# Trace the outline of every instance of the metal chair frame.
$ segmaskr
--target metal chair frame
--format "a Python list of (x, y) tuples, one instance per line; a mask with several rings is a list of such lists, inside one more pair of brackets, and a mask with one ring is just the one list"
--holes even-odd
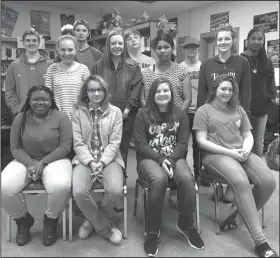
[[(31, 182), (23, 189), (22, 193), (25, 194), (30, 194), (34, 195), (39, 194), (46, 194), (48, 193), (45, 188), (42, 182), (41, 181), (37, 181), (35, 182)], [(66, 210), (64, 209), (62, 216), (62, 221), (63, 235), (63, 239), (65, 242), (67, 238), (66, 235)], [(11, 242), (11, 217), (7, 212), (7, 241), (10, 242)], [(72, 205), (72, 200), (70, 196), (69, 201), (69, 207), (71, 202)], [(34, 185), (37, 188), (39, 189), (34, 189)]]

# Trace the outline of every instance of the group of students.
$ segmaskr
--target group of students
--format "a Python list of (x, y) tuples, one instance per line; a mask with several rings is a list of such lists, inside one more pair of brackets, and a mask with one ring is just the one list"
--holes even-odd
[[(35, 221), (28, 211), (22, 189), (31, 181), (42, 180), (48, 193), (47, 208), (44, 215), (43, 245), (49, 246), (56, 242), (57, 221), (65, 207), (72, 191), (75, 202), (86, 218), (78, 232), (81, 239), (87, 238), (94, 228), (97, 234), (115, 244), (121, 244), (122, 234), (115, 226), (112, 216), (113, 211), (121, 211), (120, 202), (130, 141), (133, 133), (135, 141), (138, 176), (149, 183), (149, 191), (147, 205), (147, 234), (143, 248), (147, 256), (157, 255), (165, 192), (169, 179), (175, 186), (170, 197), (179, 214), (177, 228), (193, 248), (204, 249), (204, 243), (194, 226), (193, 213), (195, 209), (195, 181), (199, 176), (198, 149), (199, 145), (204, 168), (212, 170), (228, 182), (228, 191), (233, 193), (236, 209), (222, 224), (223, 228), (236, 227), (235, 218), (239, 212), (255, 243), (255, 250), (259, 257), (279, 257), (267, 243), (257, 213), (269, 199), (276, 186), (274, 177), (262, 158), (262, 129), (267, 117), (264, 106), (259, 109), (258, 100), (265, 104), (269, 101), (273, 101), (275, 89), (273, 69), (271, 62), (265, 55), (263, 32), (253, 29), (248, 33), (248, 50), (241, 56), (234, 52), (235, 34), (230, 26), (220, 28), (215, 36), (219, 55), (201, 63), (197, 59), (199, 44), (195, 38), (187, 38), (183, 45), (186, 58), (182, 64), (175, 63), (174, 41), (170, 33), (160, 30), (151, 43), (157, 57), (156, 61), (141, 53), (141, 34), (137, 31), (129, 29), (123, 32), (115, 30), (108, 33), (103, 54), (87, 44), (89, 25), (85, 20), (77, 20), (71, 29), (58, 38), (56, 48), (58, 55), (54, 64), (38, 51), (40, 36), (35, 30), (25, 31), (22, 38), (27, 53), (11, 64), (7, 72), (6, 91), (6, 101), (15, 116), (11, 130), (11, 150), (15, 159), (6, 166), (1, 174), (2, 207), (14, 218), (17, 225), (16, 241), (19, 246), (26, 245), (30, 239), (30, 229)], [(190, 132), (193, 136), (194, 155), (194, 177), (186, 161)], [(91, 190), (95, 182), (103, 183), (105, 191), (104, 196), (99, 202), (92, 199)], [(254, 144), (256, 151), (251, 152)], [(251, 191), (250, 183), (254, 185)]]

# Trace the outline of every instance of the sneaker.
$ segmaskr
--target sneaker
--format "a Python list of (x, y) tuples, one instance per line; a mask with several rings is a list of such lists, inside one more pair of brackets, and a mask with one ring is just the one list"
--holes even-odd
[(83, 223), (80, 227), (78, 232), (80, 240), (81, 239), (83, 239), (83, 240), (88, 238), (92, 232), (93, 231), (93, 227), (89, 221), (85, 219)]
[(158, 252), (158, 242), (159, 232), (158, 234), (152, 233), (148, 233), (146, 237), (145, 243), (144, 244), (144, 248), (145, 254), (149, 257), (155, 257)]
[(120, 245), (122, 240), (122, 233), (116, 228), (111, 228), (111, 234), (108, 238), (112, 243), (116, 245)]
[(176, 226), (178, 231), (187, 238), (187, 240), (190, 246), (196, 249), (204, 249), (204, 243), (200, 236), (194, 228), (188, 229), (183, 229), (179, 227), (178, 222)]
[(278, 256), (274, 250), (269, 246), (267, 242), (264, 243), (259, 246), (255, 247), (255, 250), (259, 257), (278, 257)]

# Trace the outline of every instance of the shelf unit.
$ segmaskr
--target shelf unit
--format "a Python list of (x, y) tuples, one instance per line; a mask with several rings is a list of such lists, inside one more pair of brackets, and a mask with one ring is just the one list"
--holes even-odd
[[(153, 51), (151, 51), (151, 39), (155, 38), (157, 33), (156, 22), (148, 21), (136, 24), (127, 27), (123, 30), (130, 29), (134, 29), (139, 31), (144, 38), (148, 38), (147, 46), (146, 49), (149, 48), (149, 50), (145, 50), (141, 52), (148, 56), (155, 58), (154, 55)], [(105, 45), (106, 39), (108, 35), (109, 34), (102, 34), (104, 35), (94, 36), (92, 39), (88, 40), (89, 45), (90, 45), (97, 48), (98, 49), (102, 52)]]

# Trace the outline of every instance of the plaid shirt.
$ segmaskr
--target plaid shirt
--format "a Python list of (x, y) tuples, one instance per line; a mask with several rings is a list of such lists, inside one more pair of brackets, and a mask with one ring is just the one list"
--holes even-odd
[(100, 134), (100, 120), (103, 112), (99, 107), (96, 111), (92, 108), (94, 107), (89, 106), (89, 111), (91, 115), (93, 122), (93, 131), (91, 137), (91, 153), (95, 162), (97, 162), (100, 160), (102, 152), (104, 151), (104, 149), (102, 145)]

